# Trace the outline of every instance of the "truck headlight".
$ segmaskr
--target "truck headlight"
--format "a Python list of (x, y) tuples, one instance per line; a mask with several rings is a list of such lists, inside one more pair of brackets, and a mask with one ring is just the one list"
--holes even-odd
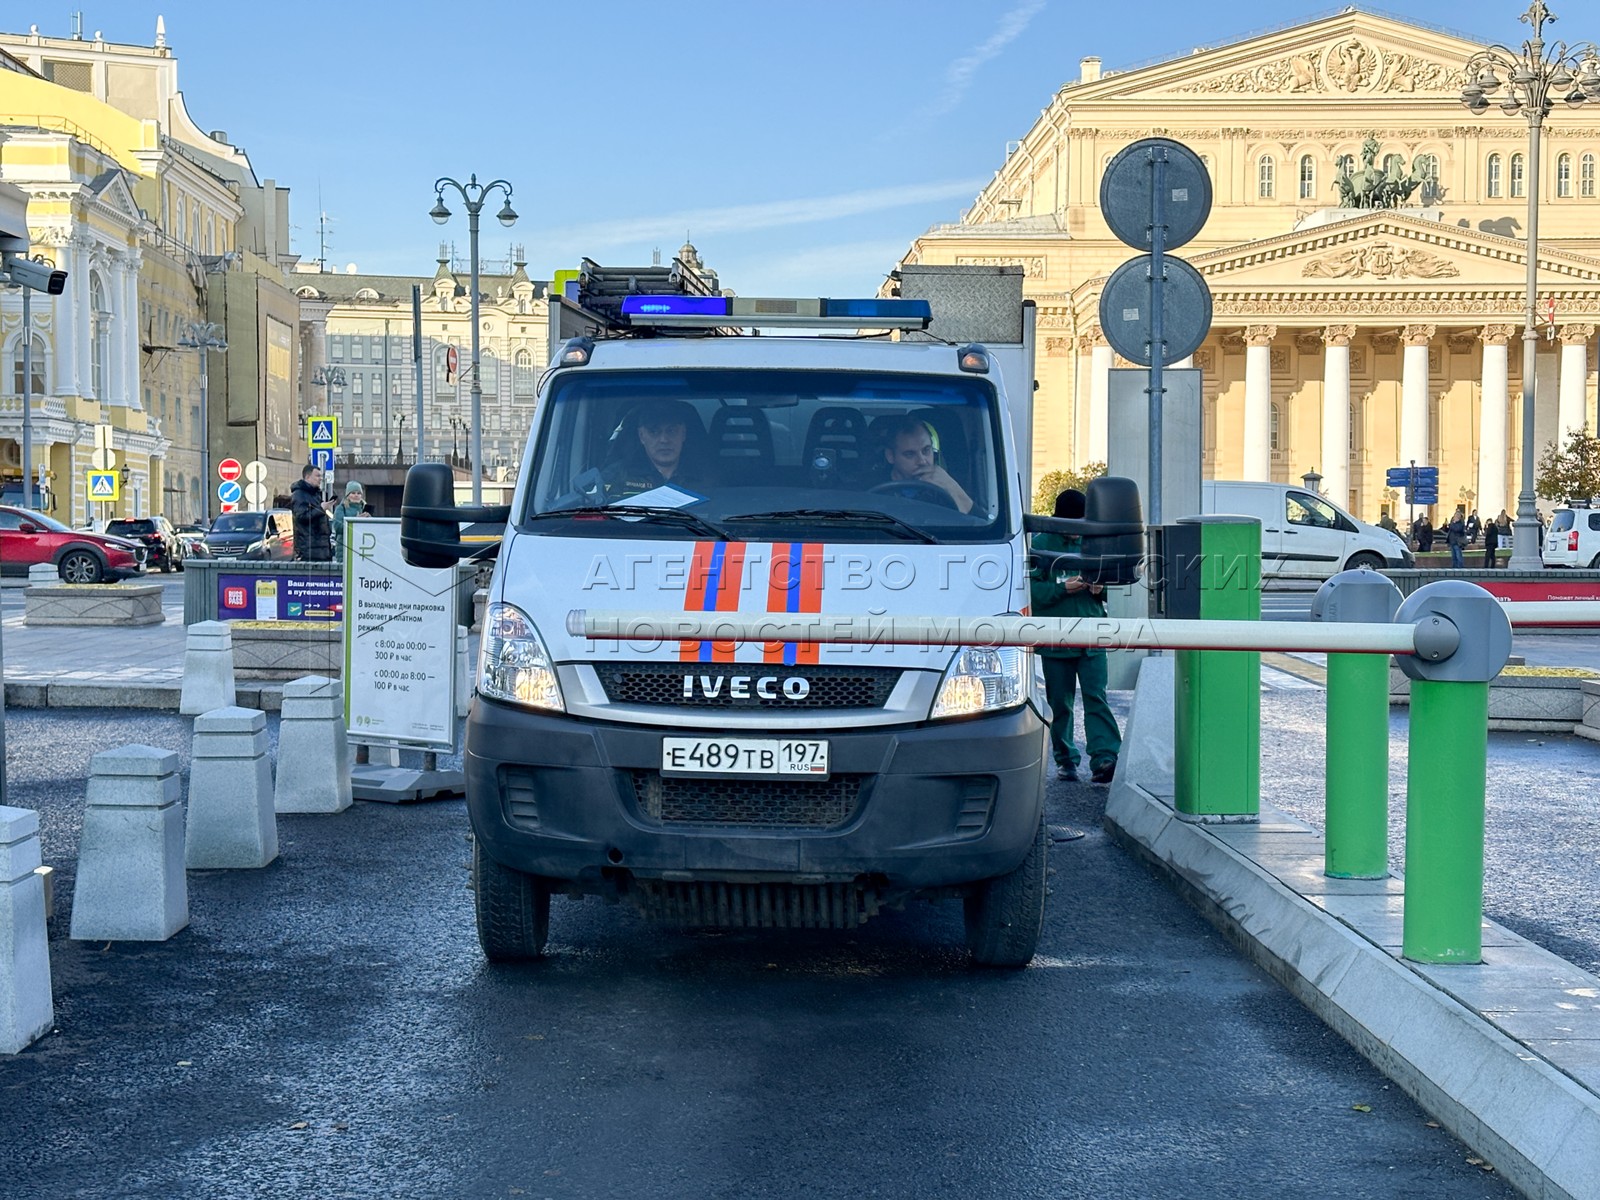
[(497, 601), (488, 605), (484, 617), (478, 676), (478, 692), (484, 696), (532, 708), (563, 712), (565, 708), (554, 667), (546, 648), (531, 620), (514, 605)]
[(965, 647), (958, 651), (945, 673), (931, 713), (932, 720), (1010, 709), (1026, 702), (1032, 674), (1032, 651), (1021, 647)]

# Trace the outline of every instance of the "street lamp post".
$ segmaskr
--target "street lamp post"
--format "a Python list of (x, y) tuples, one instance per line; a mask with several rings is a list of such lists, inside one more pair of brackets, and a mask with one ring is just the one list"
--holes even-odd
[(213, 490), (210, 480), (209, 414), (208, 407), (208, 352), (213, 350), (224, 352), (228, 349), (221, 325), (209, 322), (191, 322), (178, 342), (179, 347), (198, 349), (200, 372), (200, 427), (203, 518), (208, 527), (211, 519), (211, 498)]
[(496, 218), (507, 228), (515, 223), (517, 215), (511, 205), (512, 187), (507, 181), (497, 179), (487, 184), (479, 184), (474, 173), (465, 185), (447, 176), (435, 181), (436, 202), (429, 214), (436, 223), (443, 224), (452, 216), (443, 199), (444, 187), (454, 187), (461, 196), (469, 215), (470, 274), (470, 306), (472, 329), (471, 437), (469, 446), (472, 476), (472, 505), (482, 504), (481, 475), (482, 462), (481, 421), (479, 242), (479, 215), (488, 196), (497, 188), (504, 191), (505, 201)]
[[(403, 462), (404, 440), (404, 426), (407, 416), (404, 410), (400, 410), (395, 415), (397, 419), (398, 427), (395, 457), (395, 462)], [(394, 386), (398, 395), (398, 383)]]
[(1513, 570), (1542, 571), (1534, 488), (1536, 354), (1538, 339), (1536, 303), (1537, 297), (1538, 209), (1542, 125), (1557, 98), (1575, 108), (1600, 97), (1600, 50), (1591, 42), (1545, 44), (1542, 27), (1557, 20), (1542, 0), (1534, 0), (1520, 19), (1534, 31), (1517, 52), (1497, 43), (1475, 52), (1466, 64), (1462, 103), (1477, 116), (1489, 108), (1489, 98), (1505, 87), (1504, 97), (1497, 104), (1506, 115), (1522, 115), (1529, 126), (1527, 189), (1527, 258), (1523, 340), (1522, 393), (1521, 485), (1509, 568)]

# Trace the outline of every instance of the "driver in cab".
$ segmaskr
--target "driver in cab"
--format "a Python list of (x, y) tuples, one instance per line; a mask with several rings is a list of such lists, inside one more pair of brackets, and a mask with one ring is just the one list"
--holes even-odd
[(893, 427), (889, 443), (883, 451), (889, 467), (891, 480), (899, 482), (920, 482), (943, 490), (961, 513), (969, 513), (974, 505), (972, 499), (937, 461), (933, 437), (926, 423), (921, 420), (908, 417)]
[(699, 419), (692, 406), (682, 401), (652, 401), (642, 407), (631, 432), (625, 429), (621, 435), (625, 442), (620, 457), (603, 471), (607, 502), (616, 502), (668, 485), (693, 492), (704, 486), (703, 474), (694, 469), (688, 449), (691, 424), (698, 430)]

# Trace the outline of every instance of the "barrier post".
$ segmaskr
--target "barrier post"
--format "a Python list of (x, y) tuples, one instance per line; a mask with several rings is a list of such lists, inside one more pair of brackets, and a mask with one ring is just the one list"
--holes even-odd
[[(1256, 821), (1259, 813), (1260, 773), (1260, 655), (1258, 651), (1179, 651), (1175, 653), (1175, 745), (1174, 808), (1181, 818), (1200, 821)], [(1260, 620), (1261, 524), (1254, 518), (1225, 515), (1181, 517), (1173, 533), (1174, 552), (1168, 554), (1168, 577), (1163, 581), (1166, 610), (1171, 617), (1189, 613), (1203, 620)], [(1183, 553), (1184, 546), (1197, 547), (1197, 552)]]
[[(1386, 654), (1332, 653), (1327, 654), (1325, 786), (1325, 875), (1336, 878), (1379, 879), (1388, 876), (1389, 658)], [(1392, 622), (1401, 602), (1399, 590), (1389, 579), (1369, 569), (1340, 572), (1323, 584), (1312, 600), (1311, 618), (1326, 622)]]
[(1462, 580), (1441, 580), (1418, 590), (1401, 605), (1395, 620), (1419, 625), (1418, 651), (1424, 644), (1424, 625), (1431, 625), (1459, 640), (1459, 646), (1436, 662), (1421, 653), (1397, 658), (1402, 670), (1412, 679), (1410, 714), (1402, 954), (1408, 960), (1425, 963), (1481, 963), (1488, 684), (1504, 666), (1511, 648), (1511, 625), (1499, 602), (1484, 589)]

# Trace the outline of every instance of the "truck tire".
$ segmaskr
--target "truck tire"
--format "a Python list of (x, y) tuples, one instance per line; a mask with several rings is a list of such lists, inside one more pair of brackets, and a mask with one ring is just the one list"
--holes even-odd
[(1042, 813), (1034, 842), (1023, 862), (1012, 872), (976, 885), (963, 901), (967, 942), (974, 962), (982, 966), (1017, 968), (1026, 967), (1033, 957), (1042, 931), (1047, 880), (1047, 840)]
[(538, 878), (504, 866), (485, 853), (479, 841), (474, 839), (472, 872), (477, 930), (482, 951), (489, 962), (523, 962), (538, 959), (543, 955), (548, 935), (550, 900), (550, 889)]
[(1359, 552), (1351, 556), (1344, 569), (1351, 570), (1357, 570), (1366, 567), (1375, 571), (1383, 569), (1387, 565), (1384, 559), (1375, 553), (1369, 552)]

